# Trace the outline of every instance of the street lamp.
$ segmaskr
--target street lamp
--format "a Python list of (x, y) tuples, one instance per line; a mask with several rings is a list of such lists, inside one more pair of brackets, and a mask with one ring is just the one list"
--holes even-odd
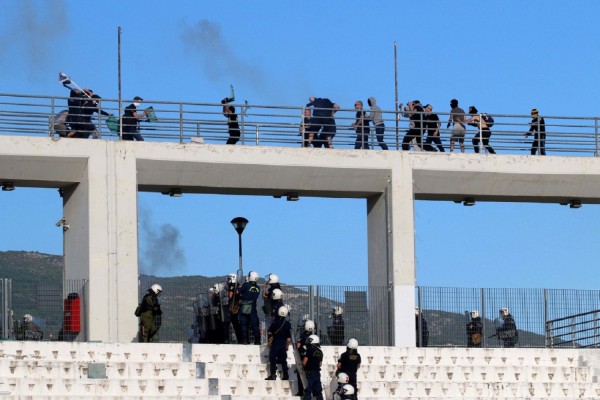
[(249, 221), (245, 218), (241, 217), (237, 217), (233, 219), (232, 218), (231, 223), (238, 234), (239, 240), (239, 264), (238, 275), (240, 276), (244, 273), (240, 273), (241, 270), (242, 272), (242, 234), (248, 222)]

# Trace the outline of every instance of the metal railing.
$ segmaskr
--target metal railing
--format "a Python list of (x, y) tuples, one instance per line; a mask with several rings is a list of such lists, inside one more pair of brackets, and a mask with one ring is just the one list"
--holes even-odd
[(595, 310), (589, 312), (581, 313), (551, 320), (546, 322), (546, 347), (553, 348), (596, 348), (600, 347), (600, 310)]
[[(507, 308), (515, 320), (519, 338), (517, 346), (530, 348), (597, 347), (600, 343), (600, 290), (514, 289), (489, 289), (433, 287), (416, 287), (415, 302), (427, 324), (429, 347), (467, 347), (466, 312), (477, 311), (482, 318), (482, 347), (500, 347), (504, 345), (497, 335), (495, 320), (500, 309)], [(386, 287), (344, 286), (282, 285), (285, 304), (291, 307), (290, 320), (294, 328), (301, 326), (305, 315), (314, 320), (323, 344), (345, 343), (351, 337), (358, 338), (360, 345), (389, 345), (394, 343), (388, 310), (391, 289)], [(87, 335), (84, 298), (86, 281), (68, 281), (64, 284), (52, 280), (38, 281), (1, 279), (0, 298), (3, 305), (1, 339), (19, 339), (21, 319), (28, 313), (43, 333), (43, 340), (83, 340)], [(158, 338), (162, 342), (186, 342), (198, 340), (193, 329), (201, 307), (201, 299), (205, 299), (208, 291), (219, 278), (199, 278), (181, 277), (159, 278), (142, 276), (139, 283), (139, 300), (153, 283), (158, 283), (164, 288), (159, 300), (164, 314)], [(333, 325), (332, 312), (335, 307), (343, 308), (344, 329), (342, 337), (335, 337), (330, 329)], [(258, 309), (261, 325), (262, 343), (266, 341), (266, 318), (261, 309), (263, 302), (259, 297)], [(76, 327), (70, 304), (78, 304), (81, 314)]]
[[(194, 141), (215, 144), (224, 144), (228, 138), (227, 121), (223, 114), (223, 104), (211, 103), (172, 102), (146, 99), (140, 109), (151, 106), (157, 118), (149, 120), (143, 119), (140, 124), (140, 132), (145, 140), (187, 143)], [(239, 143), (245, 145), (299, 147), (304, 142), (301, 133), (304, 107), (294, 107), (231, 103), (237, 110), (241, 134)], [(54, 131), (54, 116), (67, 108), (67, 97), (61, 97), (7, 94), (0, 94), (0, 134), (23, 136), (58, 136)], [(600, 155), (599, 146), (598, 117), (576, 117), (541, 115), (545, 120), (546, 135), (545, 144), (547, 155), (596, 156)], [(530, 127), (531, 117), (527, 115), (493, 114), (495, 123), (491, 129), (492, 133), (490, 143), (497, 153), (512, 154), (530, 154), (534, 136), (524, 137)], [(333, 142), (334, 148), (351, 149), (355, 147), (357, 136), (352, 125), (355, 121), (355, 110), (342, 108), (335, 114), (336, 132)], [(404, 135), (409, 127), (409, 121), (394, 110), (383, 110), (383, 119), (386, 126), (383, 139), (391, 149), (400, 149)], [(95, 130), (104, 139), (119, 139), (119, 132), (108, 130), (108, 116), (100, 115), (91, 120)], [(439, 115), (441, 122), (440, 134), (447, 152), (452, 128), (445, 128), (449, 113), (433, 111)], [(99, 109), (119, 117), (120, 104), (114, 99), (101, 99)], [(467, 136), (464, 141), (468, 152), (473, 151), (474, 145), (472, 140), (480, 136), (478, 127), (467, 127)], [(372, 149), (379, 148), (373, 126), (368, 135), (368, 147)], [(419, 131), (424, 140), (427, 135), (426, 131)], [(399, 129), (395, 129), (397, 117), (399, 121)], [(413, 148), (420, 149), (413, 142)]]

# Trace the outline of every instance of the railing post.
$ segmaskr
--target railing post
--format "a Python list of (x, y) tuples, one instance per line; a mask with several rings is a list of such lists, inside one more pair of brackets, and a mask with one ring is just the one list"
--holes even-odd
[(245, 104), (241, 106), (241, 125), (240, 130), (241, 140), (241, 144), (244, 145), (245, 143), (245, 115), (247, 111), (247, 104)]
[(422, 317), (421, 296), (421, 288), (417, 286), (417, 304), (418, 310), (417, 339), (418, 347), (422, 347)]
[(599, 155), (599, 144), (598, 125), (598, 117), (594, 118), (594, 122), (595, 138), (595, 156), (598, 157)]
[(478, 146), (481, 153), (483, 154), (484, 149), (482, 137), (482, 118), (483, 118), (482, 114), (479, 114), (479, 141)]
[(180, 143), (183, 143), (183, 103), (179, 103), (179, 108), (180, 126)]
[(255, 134), (255, 138), (256, 146), (259, 146), (259, 137), (260, 129), (258, 123), (256, 126)]

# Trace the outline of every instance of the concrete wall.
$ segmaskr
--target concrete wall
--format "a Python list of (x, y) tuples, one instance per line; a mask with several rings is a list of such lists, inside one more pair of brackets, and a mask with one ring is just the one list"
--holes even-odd
[(175, 187), (186, 193), (242, 194), (272, 196), (295, 192), (302, 196), (366, 199), (368, 237), (369, 285), (393, 286), (393, 299), (378, 301), (377, 315), (391, 317), (390, 334), (397, 346), (415, 346), (414, 330), (405, 328), (414, 324), (415, 249), (414, 230), (414, 199), (461, 200), (468, 195), (479, 201), (520, 201), (561, 202), (578, 199), (585, 203), (600, 203), (600, 161), (595, 158), (423, 153), (239, 146), (64, 139), (0, 136), (0, 181), (10, 181), (19, 186), (64, 188), (64, 215), (70, 228), (65, 233), (65, 279), (90, 279), (85, 304), (95, 304), (86, 313), (89, 330), (83, 340), (130, 342), (136, 337), (137, 325), (131, 314), (137, 303), (137, 292), (130, 289), (137, 284), (138, 268), (137, 191), (165, 192)]

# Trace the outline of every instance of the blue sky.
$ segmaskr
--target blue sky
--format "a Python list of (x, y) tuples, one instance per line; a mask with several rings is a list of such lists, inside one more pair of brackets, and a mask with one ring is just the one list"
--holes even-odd
[[(598, 2), (520, 1), (380, 1), (226, 2), (105, 1), (101, 2), (6, 0), (0, 18), (0, 92), (66, 96), (56, 77), (59, 71), (65, 71), (77, 82), (108, 98), (117, 98), (117, 26), (122, 26), (123, 96), (172, 101), (219, 102), (234, 84), (237, 96), (255, 104), (302, 106), (309, 96), (327, 97), (350, 109), (355, 100), (376, 96), (382, 109), (394, 108), (394, 41), (398, 41), (399, 100), (419, 99), (447, 112), (449, 98), (458, 98), (462, 105), (475, 104), (481, 110), (501, 114), (526, 114), (534, 107), (547, 115), (598, 116), (596, 92), (591, 85), (599, 80), (600, 42), (597, 37)], [(228, 221), (239, 215), (251, 220), (244, 234), (244, 264), (263, 275), (276, 271), (286, 283), (361, 285), (367, 284), (366, 205), (364, 200), (304, 199), (294, 203), (263, 197), (190, 195), (175, 199), (149, 192), (140, 194), (140, 246), (144, 271), (163, 275), (184, 274), (223, 275), (237, 269), (237, 235)], [(599, 206), (587, 205), (577, 210), (550, 204), (479, 203), (473, 208), (446, 202), (416, 202), (417, 284), (426, 286), (597, 288), (598, 230)], [(61, 255), (63, 234), (53, 225), (61, 216), (61, 202), (55, 190), (22, 189), (0, 195), (5, 221), (0, 250), (33, 250)], [(148, 253), (163, 236), (175, 240), (165, 254)]]

